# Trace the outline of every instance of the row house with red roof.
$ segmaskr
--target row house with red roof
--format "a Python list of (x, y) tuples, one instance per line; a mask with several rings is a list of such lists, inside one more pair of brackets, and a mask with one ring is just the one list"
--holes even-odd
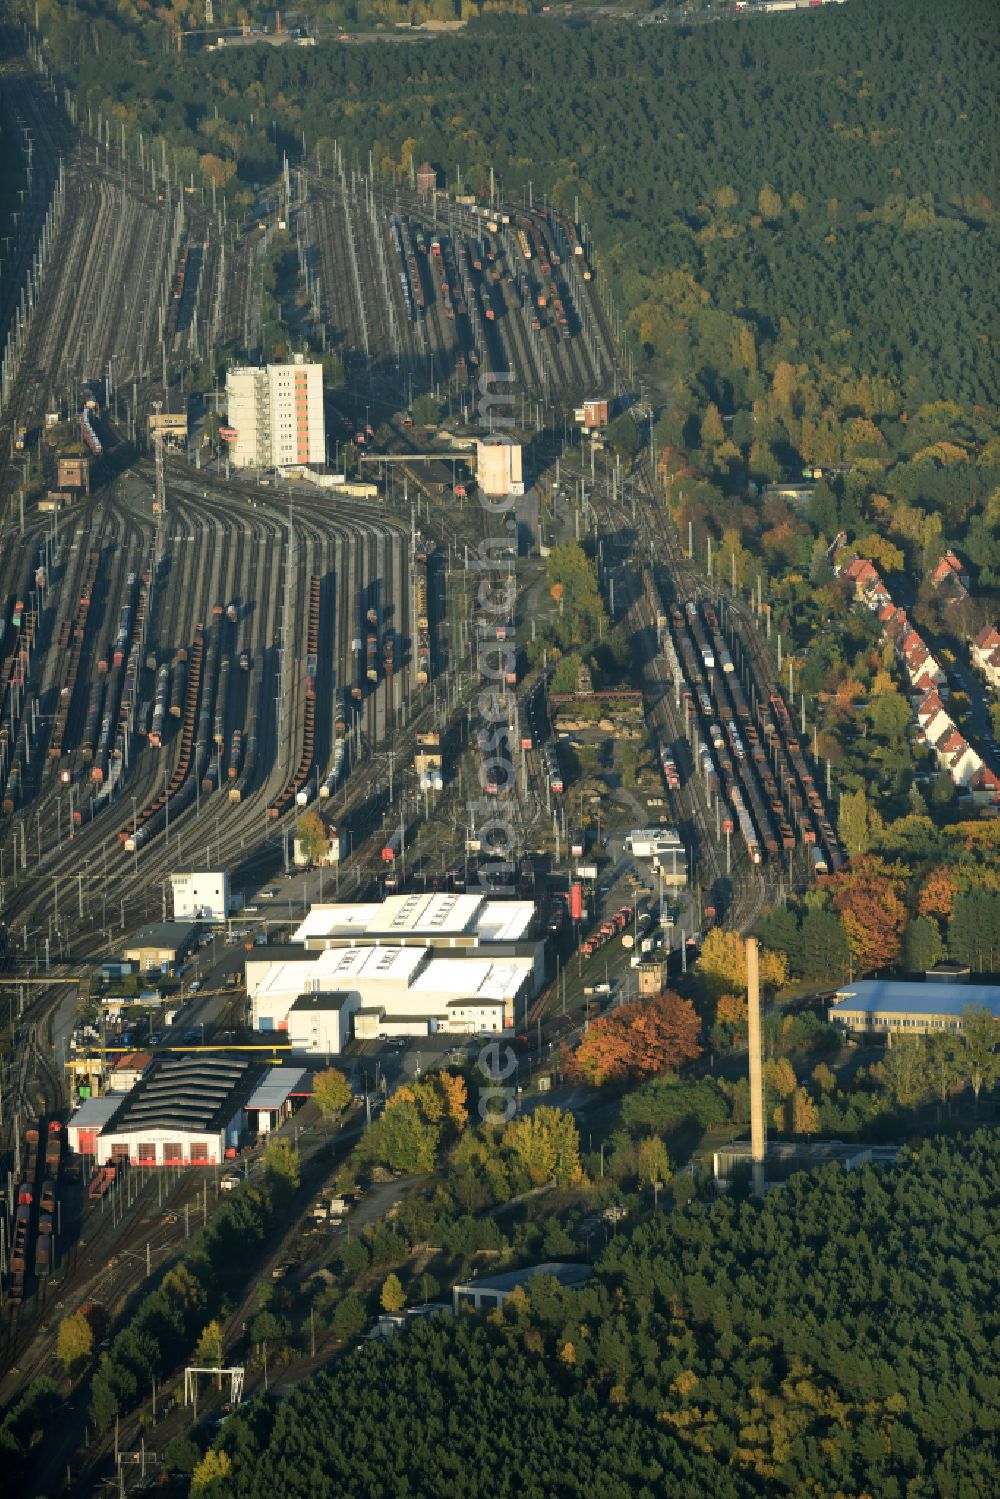
[[(918, 740), (929, 745), (940, 768), (946, 770), (956, 786), (966, 787), (978, 804), (1000, 803), (1000, 780), (987, 766), (956, 725), (944, 704), (947, 696), (946, 673), (903, 608), (894, 604), (877, 568), (869, 559), (854, 557), (841, 568), (834, 561), (835, 571), (854, 584), (855, 598), (868, 606), (877, 617), (884, 636), (891, 642), (907, 680), (916, 719)], [(992, 666), (992, 654), (996, 654), (1000, 673), (1000, 632), (994, 631), (995, 643), (983, 631), (981, 637)]]
[(973, 665), (983, 673), (989, 686), (995, 691), (1000, 691), (1000, 630), (995, 626), (987, 626), (975, 637), (971, 645), (971, 657)]
[(970, 579), (966, 567), (952, 550), (948, 549), (944, 554), (930, 574), (930, 581), (933, 587), (944, 595), (947, 602), (954, 603), (960, 602), (968, 597)]
[(917, 703), (916, 712), (919, 738), (931, 748), (940, 768), (946, 770), (955, 784), (968, 789), (977, 804), (988, 805), (1000, 802), (1000, 780), (967, 741), (948, 714), (938, 693), (932, 689)]

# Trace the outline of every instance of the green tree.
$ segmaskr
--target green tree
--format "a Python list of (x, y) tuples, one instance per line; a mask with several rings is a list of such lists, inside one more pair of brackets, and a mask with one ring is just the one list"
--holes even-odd
[(956, 961), (964, 963), (977, 972), (992, 972), (1000, 959), (1000, 892), (973, 889), (962, 893), (955, 899), (948, 924), (948, 942), (950, 955)]
[(873, 1072), (886, 1090), (893, 1102), (900, 1107), (910, 1109), (918, 1107), (929, 1095), (929, 1080), (926, 1051), (920, 1038), (898, 1036), (893, 1038), (882, 1061), (873, 1068)]
[(639, 1143), (637, 1159), (640, 1184), (648, 1186), (658, 1182), (664, 1184), (670, 1180), (671, 1172), (669, 1157), (663, 1141), (658, 1136), (648, 1136)]
[(955, 785), (948, 770), (941, 770), (935, 778), (931, 788), (931, 804), (940, 811), (952, 807), (956, 800), (956, 792)]
[(315, 1100), (324, 1119), (328, 1120), (340, 1114), (350, 1103), (353, 1095), (350, 1083), (342, 1071), (335, 1068), (328, 1068), (313, 1075), (313, 1092)]
[(388, 1313), (399, 1313), (404, 1306), (406, 1298), (401, 1283), (395, 1273), (390, 1272), (383, 1284), (380, 1300), (383, 1310)]
[(89, 1412), (91, 1418), (98, 1432), (106, 1432), (112, 1424), (119, 1411), (119, 1403), (111, 1384), (112, 1366), (105, 1353), (100, 1359), (98, 1371), (91, 1380)]
[(799, 948), (800, 970), (805, 978), (828, 984), (839, 981), (848, 971), (850, 955), (847, 937), (839, 918), (833, 911), (822, 908), (810, 908), (804, 915), (800, 931)]
[(725, 1095), (714, 1079), (706, 1078), (682, 1081), (668, 1077), (647, 1084), (625, 1095), (621, 1107), (623, 1123), (632, 1131), (646, 1133), (652, 1131), (666, 1133), (691, 1122), (705, 1129), (724, 1123), (729, 1118), (730, 1108)]
[(329, 845), (329, 836), (322, 818), (316, 811), (308, 811), (299, 818), (296, 828), (296, 836), (301, 846), (303, 856), (310, 865), (320, 864), (326, 857)]
[(917, 916), (909, 922), (904, 933), (902, 952), (902, 966), (905, 971), (911, 973), (922, 973), (933, 967), (943, 955), (944, 945), (936, 922), (926, 916)]
[(347, 1342), (359, 1337), (364, 1328), (366, 1319), (364, 1308), (359, 1298), (353, 1294), (348, 1294), (337, 1305), (332, 1316), (331, 1329), (337, 1342)]
[(991, 1089), (1000, 1075), (1000, 1024), (988, 1008), (972, 1003), (964, 1010), (961, 1035), (963, 1044), (962, 1065), (964, 1075), (968, 1078), (974, 1094), (977, 1111), (983, 1088)]
[(510, 1122), (504, 1131), (502, 1141), (504, 1147), (512, 1152), (519, 1165), (537, 1186), (553, 1179), (560, 1186), (571, 1185), (580, 1175), (578, 1128), (572, 1114), (557, 1108), (543, 1106)]
[(195, 1348), (194, 1357), (197, 1363), (212, 1367), (221, 1367), (223, 1363), (223, 1330), (219, 1321), (214, 1319), (205, 1326), (200, 1335)]
[(437, 424), (439, 417), (439, 409), (438, 404), (431, 395), (426, 393), (418, 396), (412, 403), (411, 413), (415, 424), (420, 426), (431, 427)]
[(624, 412), (612, 422), (608, 430), (607, 439), (612, 452), (625, 461), (631, 460), (639, 450), (642, 439), (634, 419), (630, 412)]
[(714, 402), (710, 402), (702, 419), (700, 435), (702, 448), (716, 447), (725, 441), (725, 431), (723, 421), (718, 409)]
[(82, 1313), (78, 1312), (62, 1319), (60, 1323), (57, 1338), (57, 1353), (68, 1374), (73, 1375), (91, 1358), (94, 1344), (93, 1331), (87, 1319)]
[(439, 1126), (425, 1120), (415, 1100), (404, 1099), (399, 1102), (391, 1101), (381, 1116), (367, 1132), (358, 1150), (363, 1159), (374, 1161), (394, 1171), (407, 1174), (426, 1174), (433, 1170), (441, 1131)]
[(272, 1184), (289, 1193), (297, 1190), (300, 1180), (300, 1164), (297, 1150), (291, 1141), (280, 1139), (271, 1133), (264, 1149), (263, 1164), (265, 1173)]
[(799, 924), (795, 915), (786, 905), (769, 908), (757, 924), (755, 933), (766, 948), (786, 955), (792, 968), (797, 970), (799, 965), (799, 953), (800, 939)]
[(200, 1450), (197, 1445), (189, 1436), (177, 1435), (167, 1442), (163, 1455), (168, 1468), (179, 1472), (191, 1475), (200, 1459)]
[(838, 832), (845, 849), (850, 857), (854, 858), (867, 853), (871, 845), (872, 829), (871, 821), (872, 815), (867, 796), (863, 788), (857, 791), (845, 793), (842, 797), (838, 817)]
[(872, 699), (868, 707), (868, 716), (875, 734), (893, 744), (899, 742), (909, 732), (912, 716), (908, 701), (899, 693), (892, 690), (880, 693)]
[(928, 1076), (942, 1106), (947, 1104), (950, 1094), (963, 1078), (962, 1042), (954, 1032), (938, 1031), (925, 1036), (924, 1045)]
[(360, 1239), (350, 1239), (340, 1250), (339, 1261), (342, 1274), (349, 1279), (354, 1279), (362, 1275), (369, 1269), (370, 1259), (368, 1249)]
[(247, 1333), (251, 1343), (256, 1344), (281, 1340), (288, 1336), (289, 1326), (287, 1319), (265, 1308), (256, 1313), (248, 1324)]

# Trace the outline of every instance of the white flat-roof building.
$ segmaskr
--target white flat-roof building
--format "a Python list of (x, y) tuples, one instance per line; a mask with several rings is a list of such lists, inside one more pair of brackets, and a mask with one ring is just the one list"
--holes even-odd
[(279, 961), (254, 972), (257, 965), (247, 962), (247, 989), (253, 1026), (260, 1031), (286, 1031), (294, 1049), (317, 1053), (339, 1053), (349, 1038), (350, 1016), (354, 1016), (354, 1034), (360, 1040), (390, 1033), (424, 1035), (438, 1030), (466, 1034), (484, 1031), (504, 1033), (514, 1029), (517, 1004), (526, 1005), (536, 992), (534, 956), (471, 956), (435, 957), (428, 947), (365, 946), (329, 949), (300, 961)]
[(173, 893), (174, 919), (178, 921), (224, 921), (233, 909), (228, 873), (224, 872), (190, 872), (171, 874), (170, 879)]
[(246, 989), (255, 1030), (285, 1030), (294, 1049), (317, 1054), (342, 1052), (353, 1030), (358, 1040), (393, 1034), (423, 1035), (440, 1029), (457, 1033), (508, 1032), (514, 1027), (517, 1006), (536, 996), (544, 982), (544, 942), (535, 935), (535, 907), (532, 901), (504, 901), (478, 893), (393, 895), (381, 902), (331, 903), (312, 907), (281, 954), (251, 954), (246, 961)]
[(661, 826), (631, 830), (625, 840), (625, 848), (633, 857), (652, 860), (655, 867), (662, 871), (662, 880), (671, 886), (687, 883), (687, 851), (675, 829)]
[(534, 902), (491, 899), (483, 894), (415, 893), (390, 896), (381, 902), (359, 903), (331, 903), (314, 905), (290, 939), (314, 950), (350, 942), (389, 942), (401, 945), (432, 943), (437, 948), (473, 949), (489, 944), (530, 941), (535, 913)]
[(519, 496), (524, 494), (524, 488), (521, 445), (502, 435), (491, 435), (477, 441), (477, 483), (486, 496), (499, 497), (510, 495)]
[(261, 367), (234, 367), (227, 372), (227, 408), (229, 428), (232, 432), (230, 452), (233, 465), (240, 468), (289, 468), (299, 465), (324, 463), (326, 458), (322, 373), (322, 366), (296, 355), (291, 363)]

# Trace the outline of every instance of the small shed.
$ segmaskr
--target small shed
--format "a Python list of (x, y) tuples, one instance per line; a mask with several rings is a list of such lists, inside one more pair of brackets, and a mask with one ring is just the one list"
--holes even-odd
[(294, 1112), (296, 1102), (312, 1095), (311, 1076), (302, 1068), (279, 1066), (269, 1069), (247, 1101), (244, 1108), (249, 1117), (250, 1133), (265, 1134), (276, 1128)]

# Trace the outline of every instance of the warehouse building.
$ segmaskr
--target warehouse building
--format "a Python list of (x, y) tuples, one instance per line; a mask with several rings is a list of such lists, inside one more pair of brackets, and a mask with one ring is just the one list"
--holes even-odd
[(148, 1070), (153, 1060), (152, 1052), (144, 1051), (131, 1051), (117, 1057), (112, 1063), (107, 1074), (107, 1091), (119, 1095), (128, 1093), (138, 1083)]
[(394, 895), (381, 902), (321, 904), (313, 907), (283, 948), (255, 950), (246, 960), (246, 988), (254, 1029), (286, 1031), (293, 1049), (316, 1055), (337, 1055), (353, 1035), (359, 1040), (399, 1035), (509, 1033), (528, 1002), (538, 994), (545, 981), (545, 941), (537, 934), (534, 902), (498, 900), (479, 893)]
[(104, 1095), (85, 1098), (70, 1118), (67, 1128), (68, 1149), (80, 1155), (94, 1156), (96, 1152), (96, 1141), (101, 1132), (122, 1105), (122, 1094), (109, 1093)]
[(565, 1262), (546, 1262), (537, 1265), (492, 1276), (487, 1275), (470, 1282), (456, 1284), (452, 1287), (453, 1311), (456, 1315), (463, 1309), (470, 1309), (476, 1312), (501, 1309), (508, 1298), (516, 1291), (530, 1291), (531, 1281), (540, 1276), (550, 1277), (567, 1289), (579, 1289), (591, 1278), (590, 1265)]
[(964, 1013), (971, 1007), (985, 1008), (1000, 1021), (1000, 987), (950, 982), (910, 982), (890, 980), (862, 980), (839, 989), (828, 1013), (829, 1021), (853, 1035), (922, 1035), (939, 1031), (962, 1031)]
[(243, 1142), (248, 1126), (246, 1107), (265, 1071), (254, 1061), (217, 1056), (183, 1056), (157, 1059), (128, 1094), (88, 1100), (71, 1119), (67, 1130), (71, 1148), (94, 1157), (96, 1165), (125, 1160), (135, 1165), (218, 1165)]
[(354, 943), (430, 946), (442, 954), (447, 950), (468, 951), (491, 945), (531, 942), (536, 912), (533, 901), (510, 901), (491, 899), (481, 894), (415, 893), (391, 896), (378, 903), (331, 903), (314, 905), (291, 938), (308, 949), (317, 950)]
[(159, 388), (151, 402), (151, 410), (147, 418), (148, 431), (151, 439), (161, 438), (166, 442), (182, 447), (187, 442), (189, 427), (188, 398), (182, 391)]
[(167, 972), (173, 970), (193, 946), (197, 935), (195, 924), (188, 922), (166, 922), (151, 925), (139, 931), (124, 948), (123, 959), (136, 963), (140, 972), (158, 971)]
[(356, 1039), (374, 1039), (384, 1035), (426, 1035), (438, 1031), (466, 1034), (510, 1032), (536, 991), (534, 959), (530, 956), (507, 958), (480, 956), (438, 958), (428, 947), (363, 946), (334, 948), (301, 959), (273, 964), (258, 976), (253, 963), (247, 963), (247, 991), (254, 1029), (287, 1031), (295, 1049), (335, 1055), (349, 1039), (351, 1015)]

